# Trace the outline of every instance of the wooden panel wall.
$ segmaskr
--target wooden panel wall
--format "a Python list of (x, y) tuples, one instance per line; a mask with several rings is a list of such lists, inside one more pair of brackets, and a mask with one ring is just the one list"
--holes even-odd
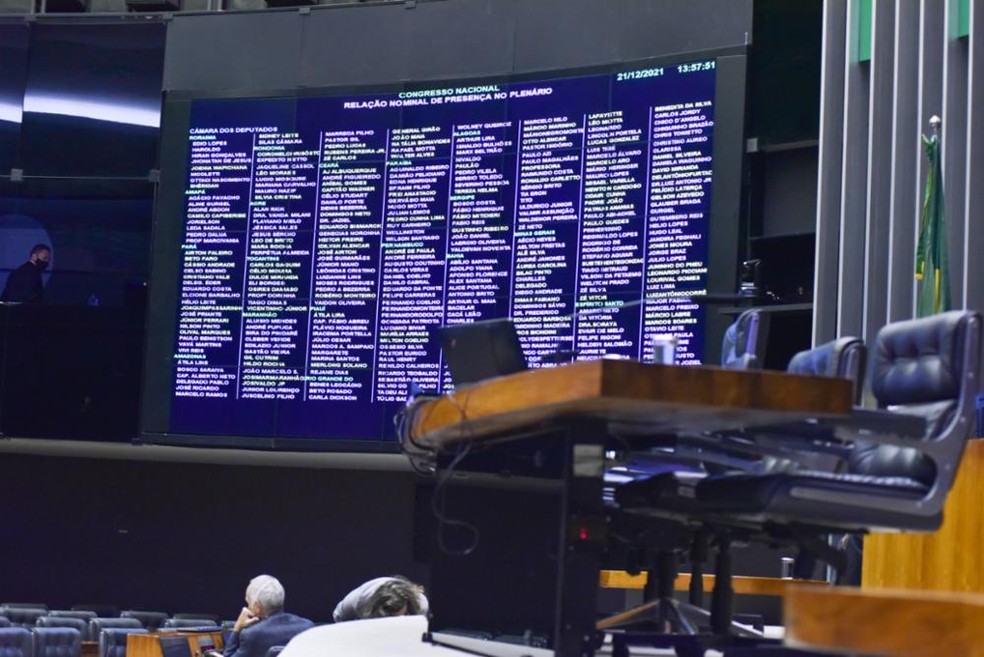
[(866, 536), (862, 580), (864, 588), (897, 588), (984, 593), (984, 439), (977, 439), (969, 442), (954, 485), (945, 504), (943, 527), (933, 534), (886, 534)]

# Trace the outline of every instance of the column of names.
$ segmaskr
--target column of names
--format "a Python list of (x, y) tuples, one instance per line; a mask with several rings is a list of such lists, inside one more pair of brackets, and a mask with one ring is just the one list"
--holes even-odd
[(180, 284), (175, 361), (175, 397), (228, 399), (235, 395), (242, 304), (243, 264), (237, 256), (247, 238), (247, 216), (250, 190), (253, 134), (249, 132), (232, 134), (213, 129), (195, 129), (189, 137), (190, 147), (189, 177), (185, 210), (185, 236), (182, 245), (182, 275)]

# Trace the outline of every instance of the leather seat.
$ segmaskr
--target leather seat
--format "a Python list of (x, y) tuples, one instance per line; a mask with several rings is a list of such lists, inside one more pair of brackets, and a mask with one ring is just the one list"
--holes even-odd
[(164, 612), (152, 611), (130, 610), (125, 610), (121, 612), (121, 617), (126, 618), (133, 618), (137, 620), (148, 630), (153, 631), (162, 627), (168, 618), (168, 614)]
[(0, 610), (4, 616), (8, 618), (13, 626), (17, 626), (29, 628), (34, 626), (38, 618), (47, 615), (48, 610), (38, 607), (17, 607), (4, 605)]
[[(955, 311), (931, 317), (886, 325), (878, 334), (872, 356), (872, 392), (881, 410), (924, 419), (925, 434), (906, 438), (878, 429), (879, 419), (872, 417), (873, 427), (855, 431), (845, 473), (799, 472), (767, 475), (727, 474), (702, 480), (696, 487), (696, 498), (704, 512), (745, 522), (791, 524), (861, 532), (874, 528), (921, 531), (934, 531), (942, 523), (942, 508), (963, 451), (965, 441), (974, 428), (981, 334), (981, 315), (971, 311)], [(852, 430), (844, 426), (839, 435)]]
[(208, 618), (179, 618), (173, 617), (166, 620), (163, 626), (165, 628), (185, 628), (208, 627), (219, 627), (218, 621)]
[(102, 629), (98, 636), (99, 646), (99, 657), (126, 657), (127, 647), (127, 637), (131, 634), (136, 634), (147, 633), (147, 630), (141, 627), (137, 628), (131, 628), (114, 627)]
[(144, 629), (140, 621), (134, 618), (116, 618), (94, 618), (89, 621), (89, 630), (87, 640), (96, 641), (100, 641), (103, 632), (110, 629)]
[(89, 640), (89, 621), (81, 618), (54, 616), (44, 616), (37, 619), (37, 627), (46, 628), (71, 628), (77, 630), (80, 634), (82, 640)]
[(33, 635), (31, 631), (22, 627), (7, 627), (5, 628), (0, 628), (0, 654), (4, 657), (34, 657), (34, 648)]
[(88, 610), (51, 610), (48, 615), (50, 616), (72, 618), (83, 619), (87, 621), (98, 616), (94, 611)]
[(35, 657), (81, 657), (82, 651), (82, 633), (77, 629), (66, 627), (38, 627), (33, 630), (35, 647)]

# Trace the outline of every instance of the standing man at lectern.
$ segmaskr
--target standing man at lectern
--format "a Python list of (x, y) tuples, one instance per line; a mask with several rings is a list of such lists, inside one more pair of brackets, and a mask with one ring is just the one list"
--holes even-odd
[(296, 635), (314, 626), (312, 621), (283, 611), (285, 592), (283, 587), (277, 579), (268, 575), (259, 575), (251, 580), (246, 590), (245, 597), (246, 606), (241, 610), (223, 654), (227, 657), (265, 657), (268, 650), (272, 647), (285, 645)]

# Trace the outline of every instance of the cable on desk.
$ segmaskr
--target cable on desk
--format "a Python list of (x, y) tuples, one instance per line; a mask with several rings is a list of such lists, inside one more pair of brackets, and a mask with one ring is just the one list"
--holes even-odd
[(438, 399), (439, 397), (431, 395), (420, 395), (415, 398), (396, 414), (393, 419), (396, 434), (401, 450), (407, 457), (412, 468), (419, 474), (427, 476), (434, 476), (436, 469), (436, 460), (437, 450), (418, 443), (413, 437), (413, 429), (417, 413), (428, 402)]
[[(446, 513), (446, 501), (447, 485), (455, 470), (461, 462), (471, 451), (473, 440), (469, 439), (459, 441), (458, 452), (445, 469), (439, 472), (438, 477), (431, 500), (431, 507), (432, 513), (438, 523), (436, 536), (438, 548), (444, 554), (448, 556), (467, 556), (474, 552), (479, 543), (480, 535), (479, 529), (475, 525), (464, 520), (449, 518)], [(449, 547), (445, 541), (445, 527), (461, 527), (468, 532), (472, 538), (471, 542), (463, 549), (455, 550)], [(467, 424), (467, 406), (470, 394), (466, 396), (464, 404), (459, 404), (456, 393), (451, 393), (445, 397), (458, 409), (461, 416), (460, 422), (465, 428), (467, 438), (474, 438)]]

